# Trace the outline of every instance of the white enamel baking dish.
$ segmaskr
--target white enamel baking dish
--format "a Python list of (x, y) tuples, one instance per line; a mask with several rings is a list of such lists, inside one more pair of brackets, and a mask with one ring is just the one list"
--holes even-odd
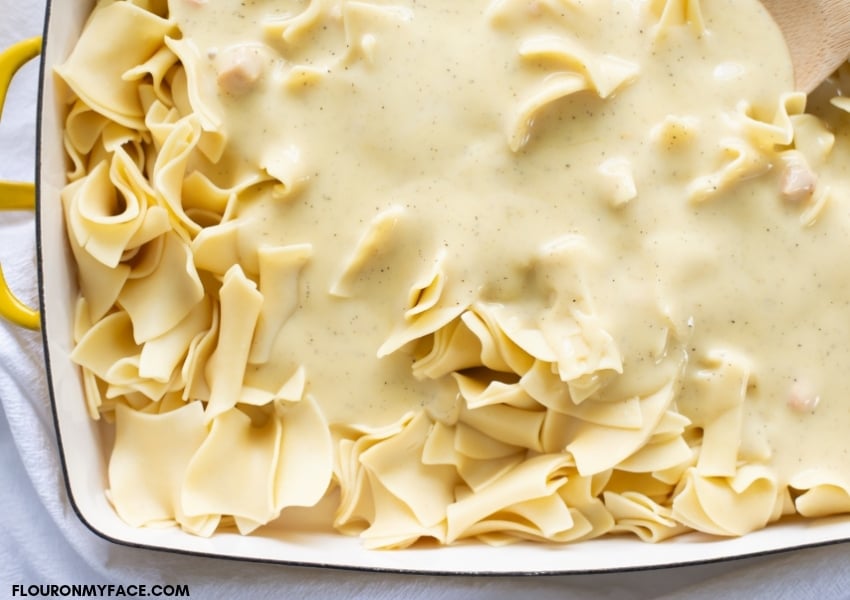
[[(57, 434), (70, 501), (78, 516), (94, 533), (116, 543), (161, 550), (248, 560), (352, 569), (445, 574), (563, 574), (654, 568), (723, 560), (850, 540), (850, 517), (782, 523), (738, 539), (719, 539), (693, 534), (651, 545), (632, 537), (612, 537), (565, 546), (521, 544), (498, 548), (475, 544), (390, 551), (368, 551), (356, 539), (313, 528), (296, 515), (245, 538), (236, 534), (218, 534), (209, 539), (191, 536), (176, 529), (138, 529), (127, 526), (115, 514), (103, 493), (106, 486), (106, 453), (102, 430), (87, 416), (79, 373), (70, 360), (73, 303), (76, 296), (75, 269), (66, 245), (59, 194), (64, 182), (64, 159), (62, 147), (62, 108), (52, 71), (70, 52), (94, 2), (83, 0), (48, 2), (42, 61), (36, 193), (40, 307), (37, 314), (16, 302), (0, 278), (0, 312), (20, 325), (43, 328), (46, 365)], [(9, 50), (0, 62), (0, 90), (5, 89), (15, 68), (39, 52), (39, 40), (29, 40)], [(27, 206), (31, 192), (26, 185), (4, 183), (0, 189), (0, 206), (18, 209)]]

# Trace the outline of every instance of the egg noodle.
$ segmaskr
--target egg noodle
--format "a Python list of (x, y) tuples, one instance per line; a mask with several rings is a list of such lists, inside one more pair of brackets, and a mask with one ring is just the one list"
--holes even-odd
[(106, 494), (120, 517), (132, 526), (176, 526), (203, 537), (230, 528), (249, 535), (293, 507), (333, 506), (332, 527), (372, 548), (403, 548), (424, 539), (447, 545), (468, 538), (496, 545), (522, 540), (563, 543), (622, 533), (655, 543), (688, 531), (737, 537), (789, 516), (817, 517), (850, 512), (850, 262), (846, 259), (850, 226), (850, 70), (840, 71), (810, 97), (794, 92), (790, 61), (779, 31), (757, 0), (100, 0), (58, 76), (67, 86), (68, 183), (60, 196), (79, 282), (72, 360), (80, 366), (89, 415), (113, 425)]

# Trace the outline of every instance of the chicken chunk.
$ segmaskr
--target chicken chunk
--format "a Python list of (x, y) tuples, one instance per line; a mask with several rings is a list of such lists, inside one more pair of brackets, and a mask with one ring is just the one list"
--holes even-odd
[(788, 407), (795, 412), (800, 413), (811, 413), (815, 411), (820, 401), (820, 397), (809, 382), (797, 379), (791, 387), (787, 401)]
[(788, 151), (783, 156), (784, 169), (781, 178), (781, 191), (783, 199), (790, 204), (799, 205), (804, 203), (811, 199), (814, 194), (817, 183), (817, 177), (809, 165), (804, 155), (796, 151)]
[(255, 86), (263, 73), (264, 61), (262, 49), (256, 45), (243, 44), (230, 47), (218, 52), (215, 58), (218, 75), (217, 82), (222, 91), (232, 95), (242, 95), (252, 90)]

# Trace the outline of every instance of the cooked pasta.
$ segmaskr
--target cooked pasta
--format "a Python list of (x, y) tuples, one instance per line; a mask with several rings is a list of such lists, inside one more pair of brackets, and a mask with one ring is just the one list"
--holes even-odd
[(106, 493), (117, 514), (131, 526), (175, 526), (200, 537), (231, 529), (258, 536), (290, 506), (319, 511), (340, 534), (360, 536), (366, 548), (401, 548), (420, 542), (571, 543), (607, 535), (629, 535), (651, 543), (694, 531), (713, 536), (741, 536), (791, 515), (815, 518), (850, 511), (850, 470), (846, 458), (850, 268), (842, 256), (850, 228), (849, 66), (809, 97), (793, 92), (791, 68), (778, 30), (756, 0), (640, 0), (636, 2), (551, 0), (306, 0), (240, 2), (233, 0), (100, 0), (58, 76), (67, 84), (65, 222), (79, 283), (71, 358), (79, 366), (88, 415), (113, 423)]

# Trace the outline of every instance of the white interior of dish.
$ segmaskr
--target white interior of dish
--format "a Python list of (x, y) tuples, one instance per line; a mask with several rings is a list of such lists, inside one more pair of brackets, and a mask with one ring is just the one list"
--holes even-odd
[(395, 551), (371, 551), (364, 549), (358, 539), (316, 530), (312, 532), (295, 514), (246, 538), (229, 532), (208, 539), (191, 536), (176, 529), (137, 529), (127, 526), (116, 515), (105, 498), (106, 464), (100, 428), (86, 413), (78, 370), (69, 360), (74, 300), (76, 293), (74, 268), (65, 242), (59, 194), (64, 182), (64, 162), (61, 128), (61, 105), (50, 68), (63, 60), (73, 46), (93, 2), (54, 2), (49, 19), (41, 135), (40, 180), (41, 272), (48, 357), (57, 419), (71, 496), (77, 510), (89, 527), (105, 537), (129, 544), (228, 557), (353, 568), (446, 573), (564, 573), (653, 567), (730, 558), (846, 539), (850, 539), (850, 517), (785, 523), (740, 538), (719, 540), (692, 534), (651, 546), (633, 537), (614, 537), (565, 546), (520, 544), (497, 548), (474, 544)]

